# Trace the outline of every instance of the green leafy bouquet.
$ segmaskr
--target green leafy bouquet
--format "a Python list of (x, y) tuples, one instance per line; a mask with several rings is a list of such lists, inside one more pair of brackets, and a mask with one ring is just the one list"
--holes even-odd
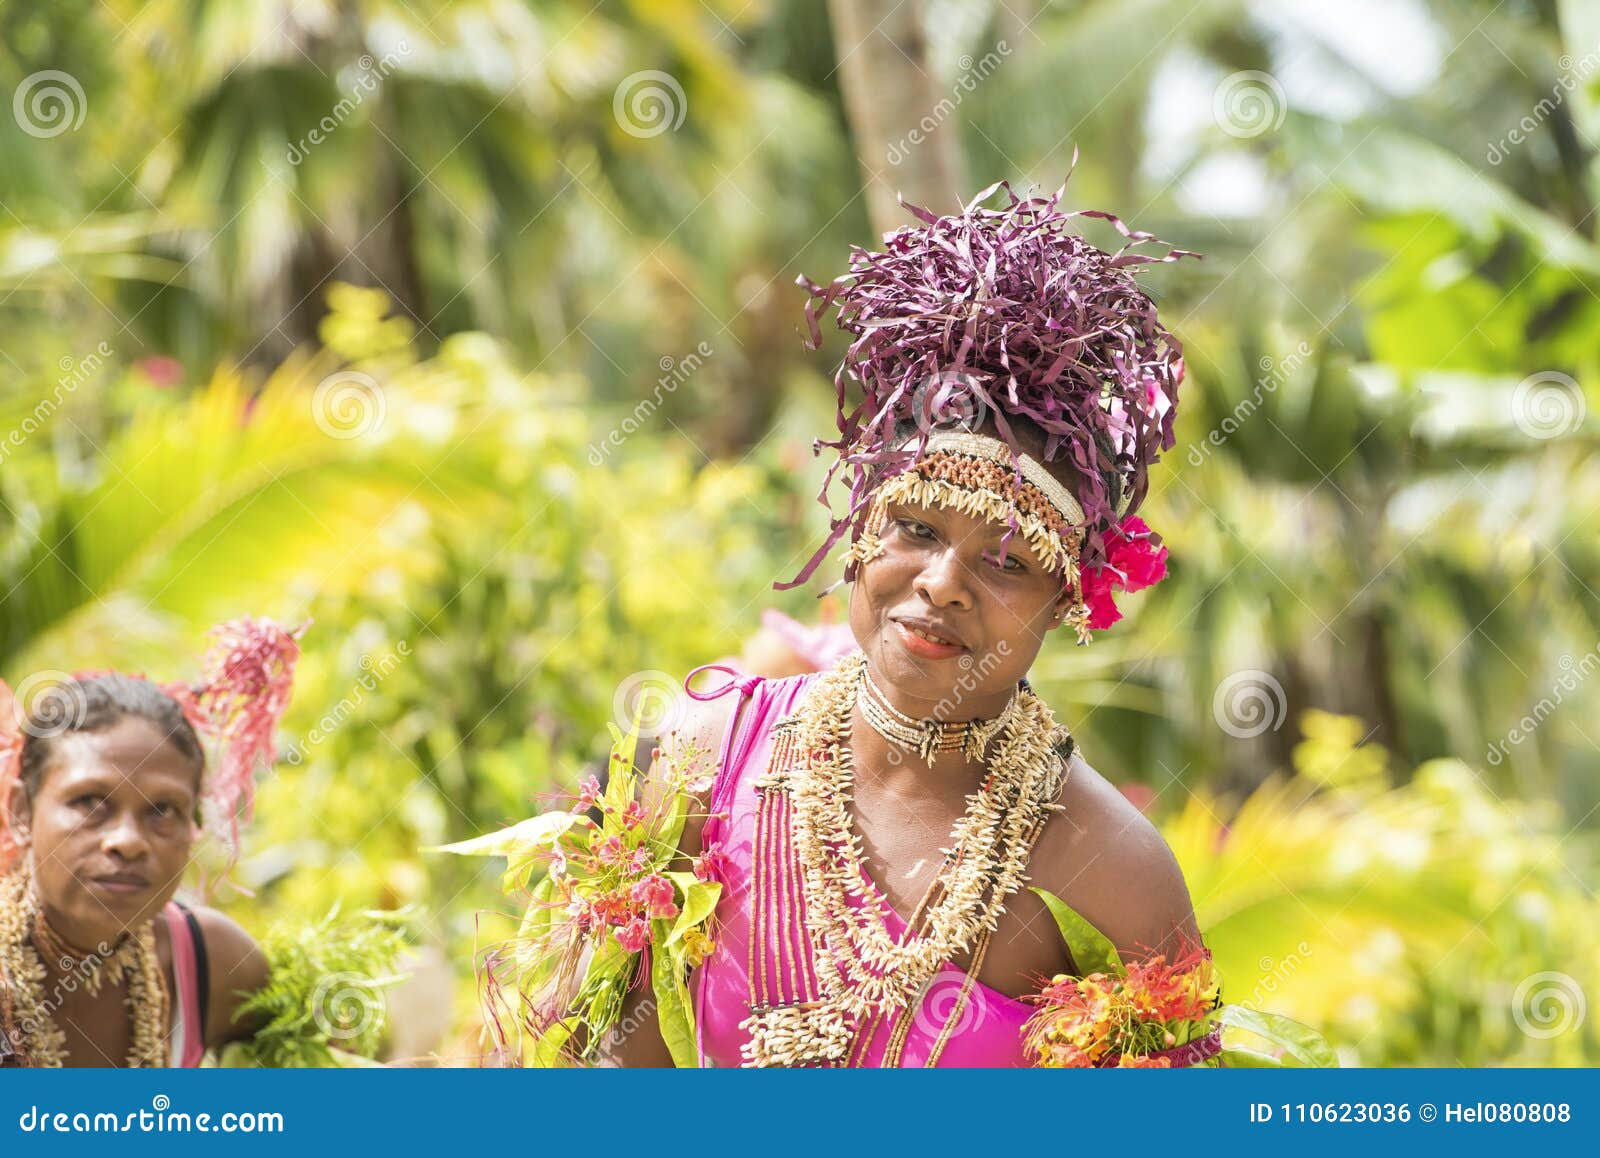
[(709, 776), (693, 776), (699, 754), (689, 748), (677, 764), (663, 759), (659, 748), (652, 753), (664, 771), (643, 798), (636, 798), (639, 776), (631, 761), (639, 731), (637, 719), (626, 735), (614, 726), (607, 784), (587, 776), (569, 810), (548, 811), (500, 831), (444, 847), (438, 851), (507, 858), (504, 891), (528, 899), (515, 937), (487, 952), (482, 971), (488, 1026), (503, 1056), (545, 1067), (592, 1060), (608, 1034), (618, 1027), (625, 995), (648, 974), (662, 1036), (677, 1066), (697, 1064), (692, 1006), (687, 985), (688, 972), (714, 948), (709, 925), (721, 891), (719, 851), (712, 848), (684, 869), (678, 845), (697, 796), (709, 787)]
[(225, 1068), (311, 1068), (371, 1066), (379, 1049), (387, 1017), (381, 990), (405, 978), (394, 970), (408, 943), (412, 918), (408, 911), (391, 912), (369, 911), (343, 918), (336, 907), (319, 922), (287, 922), (274, 925), (261, 942), (270, 969), (268, 984), (249, 997), (236, 1011), (235, 1020), (254, 1022), (258, 1027), (250, 1039), (228, 1045), (220, 1052), (217, 1064)]
[[(1223, 1003), (1208, 949), (1187, 943), (1170, 957), (1162, 953), (1126, 965), (1109, 939), (1062, 900), (1046, 890), (1035, 888), (1054, 918), (1081, 975), (1059, 974), (1029, 997), (1038, 1007), (1024, 1028), (1025, 1049), (1035, 1065), (1048, 1068), (1165, 1068), (1197, 1064), (1235, 1067), (1338, 1066), (1329, 1044), (1314, 1030), (1283, 1016)], [(1278, 1052), (1266, 1053), (1235, 1045), (1222, 1045), (1222, 1028), (1226, 1026), (1248, 1031), (1268, 1042)]]

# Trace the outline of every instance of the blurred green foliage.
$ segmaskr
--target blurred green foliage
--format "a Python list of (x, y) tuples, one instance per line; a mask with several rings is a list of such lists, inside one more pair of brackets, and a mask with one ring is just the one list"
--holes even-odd
[[(243, 612), (312, 623), (284, 741), (293, 756), (265, 784), (228, 908), (249, 923), (416, 902), (461, 972), (463, 1054), (471, 1051), (471, 950), (493, 931), (494, 878), (416, 850), (514, 821), (603, 755), (619, 698), (739, 649), (768, 605), (814, 620), (812, 592), (769, 590), (796, 571), (823, 528), (809, 440), (831, 431), (835, 336), (820, 354), (801, 349), (795, 276), (842, 272), (850, 243), (872, 244), (854, 148), (824, 4), (802, 2), (491, 0), (266, 4), (66, 0), (0, 8), (0, 94), (14, 97), (48, 70), (70, 75), (66, 128), (42, 131), (6, 100), (0, 152), (0, 675), (110, 664), (182, 676), (208, 625)], [(1374, 55), (1289, 4), (929, 0), (927, 65), (951, 91), (969, 58), (1006, 39), (1011, 51), (949, 117), (974, 189), (1002, 176), (1054, 189), (1079, 150), (1067, 196), (1206, 256), (1145, 274), (1188, 358), (1177, 447), (1155, 473), (1146, 515), (1172, 548), (1171, 575), (1088, 649), (1053, 642), (1032, 677), (1102, 772), (1155, 800), (1225, 969), (1230, 996), (1322, 1025), (1351, 1060), (1439, 1063), (1594, 1061), (1594, 1021), (1548, 1037), (1518, 1025), (1523, 983), (1551, 970), (1598, 997), (1591, 838), (1600, 801), (1599, 660), (1600, 163), (1600, 22), (1586, 3), (1388, 5), (1394, 49)], [(670, 75), (681, 125), (644, 132), (617, 109), (636, 76)], [(1266, 125), (1242, 133), (1219, 99), (1240, 77), (1265, 77)], [(1219, 692), (1244, 673), (1267, 716), (1241, 721)]]

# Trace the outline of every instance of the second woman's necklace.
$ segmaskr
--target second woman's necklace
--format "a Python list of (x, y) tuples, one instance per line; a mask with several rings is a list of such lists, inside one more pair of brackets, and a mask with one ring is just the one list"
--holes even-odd
[[(131, 1038), (126, 1064), (130, 1067), (160, 1067), (167, 1064), (167, 985), (154, 945), (153, 921), (124, 939), (105, 957), (74, 950), (49, 927), (34, 895), (30, 873), (18, 870), (0, 879), (0, 1008), (0, 1028), (27, 1066), (60, 1067), (66, 1060), (66, 1038), (53, 1016), (70, 990), (80, 984), (95, 995), (107, 980), (120, 980), (126, 987), (125, 1003), (130, 1018)], [(50, 975), (38, 950), (43, 949), (64, 973), (47, 993)]]

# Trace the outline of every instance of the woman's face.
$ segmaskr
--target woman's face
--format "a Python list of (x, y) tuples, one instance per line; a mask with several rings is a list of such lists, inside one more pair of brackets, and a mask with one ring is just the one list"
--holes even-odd
[[(1006, 525), (940, 507), (893, 503), (886, 505), (887, 521), (880, 533), (884, 553), (860, 567), (849, 600), (851, 628), (868, 659), (873, 677), (911, 704), (901, 709), (927, 715), (929, 706), (944, 704), (943, 718), (958, 720), (996, 715), (1031, 666), (1058, 611), (1068, 606), (1058, 573), (1047, 572), (1020, 534), (1012, 535), (1003, 567), (999, 561), (999, 547)], [(917, 637), (917, 629), (953, 640), (956, 646), (941, 646)]]
[(53, 742), (52, 760), (23, 815), (34, 861), (35, 885), (47, 915), (59, 932), (84, 949), (113, 944), (122, 933), (152, 919), (171, 899), (188, 864), (193, 841), (198, 779), (195, 767), (150, 720), (128, 716), (101, 732), (64, 734)]

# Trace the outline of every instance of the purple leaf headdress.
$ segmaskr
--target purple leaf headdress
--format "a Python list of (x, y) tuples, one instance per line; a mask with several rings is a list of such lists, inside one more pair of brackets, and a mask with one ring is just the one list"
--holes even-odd
[[(836, 308), (836, 326), (854, 336), (835, 376), (838, 438), (813, 443), (837, 452), (817, 499), (831, 512), (828, 538), (794, 579), (774, 586), (784, 590), (805, 583), (836, 543), (848, 533), (853, 549), (865, 532), (874, 497), (884, 483), (921, 460), (930, 433), (955, 424), (971, 429), (989, 416), (1015, 459), (1022, 455), (1009, 420), (1024, 416), (1045, 433), (1044, 461), (1069, 459), (1083, 520), (1079, 555), (1085, 587), (1107, 594), (1112, 586), (1133, 590), (1142, 583), (1118, 565), (1131, 538), (1153, 560), (1158, 541), (1133, 515), (1148, 492), (1148, 467), (1173, 446), (1177, 391), (1184, 373), (1181, 345), (1160, 323), (1154, 302), (1134, 280), (1138, 265), (1199, 255), (1168, 247), (1164, 253), (1134, 253), (1137, 246), (1165, 244), (1103, 211), (1059, 209), (1066, 182), (1049, 198), (1020, 198), (1005, 181), (981, 191), (958, 215), (942, 216), (902, 202), (922, 224), (886, 233), (881, 252), (852, 247), (849, 272), (825, 286), (798, 278), (811, 295), (805, 310), (810, 348), (821, 346), (821, 319)], [(1106, 219), (1128, 242), (1114, 253), (1099, 249), (1068, 228), (1077, 216)], [(828, 493), (841, 468), (848, 472), (849, 503), (835, 516)], [(848, 553), (844, 581), (853, 580), (861, 555)], [(1000, 189), (1010, 202), (995, 210), (981, 207)], [(910, 442), (904, 433), (909, 423), (919, 432)], [(1156, 567), (1138, 568), (1147, 581)]]

